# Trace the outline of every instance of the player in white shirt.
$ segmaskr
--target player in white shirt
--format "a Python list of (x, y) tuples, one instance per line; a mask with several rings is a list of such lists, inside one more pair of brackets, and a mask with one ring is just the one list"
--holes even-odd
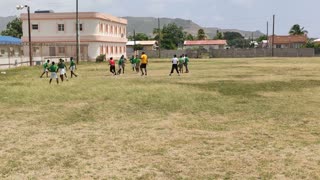
[(178, 61), (179, 61), (176, 55), (175, 54), (172, 60), (172, 68), (170, 73), (169, 76), (171, 76), (171, 75), (174, 71), (175, 69), (177, 73), (180, 77), (180, 75), (178, 69)]

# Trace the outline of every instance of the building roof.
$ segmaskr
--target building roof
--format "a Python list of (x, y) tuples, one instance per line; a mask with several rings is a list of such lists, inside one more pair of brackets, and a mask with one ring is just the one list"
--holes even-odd
[[(158, 42), (156, 41), (152, 40), (154, 41), (137, 41), (135, 42), (137, 46), (138, 44), (141, 45), (146, 45), (144, 46), (151, 45), (149, 46), (154, 45)], [(126, 45), (129, 46), (133, 46), (134, 45), (134, 41), (128, 41)]]
[(185, 41), (184, 44), (186, 46), (193, 46), (208, 45), (227, 45), (227, 41), (225, 40), (195, 40), (193, 41)]
[(320, 39), (316, 39), (316, 40), (313, 41), (315, 42), (320, 42)]
[(9, 36), (0, 36), (0, 44), (4, 45), (3, 44), (17, 45), (21, 45), (21, 39)]
[[(76, 12), (61, 12), (57, 13), (55, 12), (50, 12), (48, 13), (31, 13), (30, 16), (31, 21), (38, 20), (55, 20), (60, 19), (58, 20), (73, 19), (71, 20), (75, 19)], [(85, 19), (96, 19), (105, 20), (122, 24), (127, 25), (127, 20), (123, 18), (116, 17), (111, 15), (97, 12), (79, 12), (79, 18), (80, 20)], [(21, 19), (24, 21), (28, 20), (28, 14), (26, 13), (22, 13), (21, 15)]]
[[(274, 36), (274, 44), (282, 44), (299, 43), (306, 43), (307, 41), (307, 36), (303, 35), (288, 35), (286, 36)], [(269, 41), (272, 42), (272, 36), (269, 36)]]

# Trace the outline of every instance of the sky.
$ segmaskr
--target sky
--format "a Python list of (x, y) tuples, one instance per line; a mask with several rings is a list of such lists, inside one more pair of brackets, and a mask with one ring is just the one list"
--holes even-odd
[[(272, 33), (272, 15), (276, 14), (275, 29), (276, 35), (286, 35), (290, 29), (294, 24), (298, 24), (306, 29), (309, 33), (309, 37), (320, 38), (320, 27), (319, 16), (320, 0), (255, 0), (79, 0), (79, 11), (90, 12), (100, 12), (110, 14), (116, 16), (157, 17), (179, 18), (192, 20), (201, 26), (208, 27), (215, 27), (227, 29), (236, 29), (253, 31), (258, 30), (266, 34), (267, 29), (267, 21), (269, 21), (269, 33)], [(21, 11), (17, 11), (15, 7), (19, 4), (26, 4), (31, 7), (31, 11), (38, 10), (53, 10), (56, 12), (66, 12), (75, 11), (76, 0), (1, 0), (0, 5), (1, 9), (0, 16), (20, 15)]]

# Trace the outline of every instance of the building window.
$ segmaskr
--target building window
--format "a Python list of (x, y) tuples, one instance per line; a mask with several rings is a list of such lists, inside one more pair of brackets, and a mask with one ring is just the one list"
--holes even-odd
[(37, 24), (32, 24), (32, 30), (38, 30), (39, 29), (39, 25)]
[(1, 53), (2, 55), (5, 54), (5, 50), (3, 49), (1, 49)]
[[(79, 31), (83, 31), (83, 24), (79, 24)], [(77, 30), (77, 24), (75, 25), (76, 27)]]
[(58, 49), (58, 53), (61, 54), (65, 54), (65, 47), (59, 47)]
[(64, 25), (65, 24), (58, 24), (58, 31), (64, 31), (65, 30)]
[(106, 23), (105, 28), (105, 32), (108, 33), (108, 25)]
[(113, 33), (113, 28), (115, 27), (111, 26), (110, 29), (112, 35)]
[(80, 53), (83, 54), (85, 53), (85, 47), (84, 46), (80, 46)]
[(40, 52), (40, 48), (38, 47), (33, 47), (33, 52), (34, 54), (38, 54)]
[(100, 32), (103, 32), (103, 24), (101, 22), (100, 27)]

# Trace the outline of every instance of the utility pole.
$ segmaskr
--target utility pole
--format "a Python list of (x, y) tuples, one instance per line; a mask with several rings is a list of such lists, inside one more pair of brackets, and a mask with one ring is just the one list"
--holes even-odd
[(158, 18), (158, 32), (159, 30), (158, 34), (159, 33), (158, 37), (159, 35), (158, 43), (159, 57), (160, 59), (161, 57), (161, 35), (160, 22), (160, 18)]
[(269, 22), (267, 20), (267, 32), (266, 30), (267, 36), (267, 49), (269, 46)]
[(272, 42), (272, 57), (274, 57), (274, 43), (275, 29), (275, 15), (273, 15), (273, 29)]
[(76, 61), (78, 65), (79, 64), (80, 54), (80, 46), (79, 31), (80, 28), (79, 25), (80, 27), (79, 22), (79, 11), (78, 0), (76, 0), (76, 47), (77, 45), (76, 50), (77, 57)]
[(30, 6), (27, 6), (28, 18), (28, 30), (29, 46), (29, 56), (30, 66), (34, 65), (33, 64), (32, 52), (32, 48), (31, 33), (31, 29), (30, 14)]
[(136, 50), (136, 37), (135, 28), (133, 32), (133, 36), (134, 40), (133, 38), (134, 42), (134, 47), (133, 45), (134, 49), (133, 47), (134, 52), (134, 55), (137, 55)]

